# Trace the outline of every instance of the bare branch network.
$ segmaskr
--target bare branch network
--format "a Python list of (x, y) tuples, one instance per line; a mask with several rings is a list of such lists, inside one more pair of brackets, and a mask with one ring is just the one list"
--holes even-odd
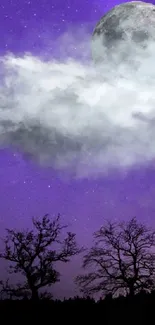
[[(30, 231), (29, 230), (19, 231), (7, 229), (7, 235), (4, 241), (5, 245), (5, 251), (0, 254), (0, 258), (11, 262), (9, 269), (9, 273), (20, 273), (25, 276), (26, 280), (24, 287), (17, 287), (17, 292), (11, 286), (9, 291), (15, 294), (22, 292), (24, 288), (30, 291), (32, 299), (38, 299), (39, 295), (37, 291), (41, 288), (48, 286), (48, 287), (60, 280), (60, 275), (56, 268), (57, 262), (68, 263), (71, 257), (82, 252), (82, 248), (79, 248), (76, 242), (75, 234), (68, 232), (65, 238), (62, 241), (61, 236), (62, 230), (67, 227), (60, 224), (60, 216), (51, 221), (50, 216), (46, 215), (40, 220), (33, 218), (33, 225), (34, 229)], [(2, 291), (9, 292), (8, 282), (3, 285)]]
[(154, 286), (155, 264), (155, 232), (142, 225), (137, 222), (136, 218), (132, 218), (129, 222), (117, 223), (108, 222), (105, 226), (101, 227), (99, 231), (94, 234), (95, 244), (84, 257), (83, 264), (84, 270), (91, 269), (91, 272), (81, 275), (76, 278), (76, 283), (80, 286), (81, 290), (84, 294), (90, 294), (99, 292), (103, 295), (111, 293), (112, 295), (125, 294), (133, 295), (142, 290), (150, 291)]
[[(87, 252), (83, 259), (83, 268), (86, 273), (76, 277), (75, 281), (84, 295), (90, 295), (99, 293), (103, 296), (111, 294), (112, 296), (121, 294), (132, 296), (143, 290), (148, 292), (154, 289), (155, 285), (155, 231), (149, 229), (144, 225), (138, 222), (136, 218), (132, 218), (130, 221), (120, 223), (108, 222), (96, 232), (94, 234), (94, 244)], [(35, 300), (40, 299), (44, 296), (48, 299), (50, 294), (46, 292), (41, 293), (39, 289), (50, 287), (55, 283), (60, 281), (60, 275), (57, 269), (57, 262), (68, 263), (72, 257), (85, 251), (77, 245), (75, 233), (66, 232), (66, 237), (62, 239), (62, 233), (67, 227), (60, 224), (60, 216), (52, 220), (47, 214), (40, 219), (33, 218), (33, 230), (26, 230), (20, 231), (7, 229), (7, 235), (4, 241), (5, 247), (4, 252), (0, 252), (0, 258), (10, 262), (9, 269), (9, 273), (17, 273), (22, 274), (25, 278), (24, 284), (11, 285), (8, 280), (0, 282), (1, 290), (1, 297), (6, 295), (12, 298), (22, 297)]]

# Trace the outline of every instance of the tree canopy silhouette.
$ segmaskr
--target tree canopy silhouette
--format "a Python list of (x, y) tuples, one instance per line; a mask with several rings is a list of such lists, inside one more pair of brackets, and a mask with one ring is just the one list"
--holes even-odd
[(109, 222), (93, 235), (95, 242), (93, 246), (84, 257), (83, 264), (83, 268), (86, 270), (90, 268), (90, 272), (84, 275), (80, 275), (76, 278), (76, 282), (80, 287), (81, 291), (86, 294), (101, 293), (104, 295), (111, 293), (112, 295), (116, 295), (120, 294), (133, 296), (138, 292), (142, 290), (148, 291), (153, 288), (154, 284), (155, 258), (155, 231), (150, 230), (144, 225), (138, 222), (135, 217), (130, 220), (131, 221), (119, 223)]
[[(76, 244), (75, 234), (68, 232), (65, 239), (61, 240), (61, 231), (67, 227), (60, 224), (60, 216), (51, 221), (48, 215), (44, 215), (41, 220), (33, 217), (33, 230), (26, 230), (20, 231), (7, 229), (7, 237), (4, 239), (5, 249), (0, 255), (1, 258), (11, 262), (9, 269), (9, 273), (20, 273), (25, 276), (26, 281), (23, 286), (18, 285), (18, 289), (19, 295), (22, 290), (30, 290), (32, 299), (38, 299), (39, 295), (39, 289), (48, 286), (50, 286), (60, 280), (60, 275), (56, 268), (56, 262), (69, 262), (71, 257), (81, 252), (83, 250)], [(9, 293), (8, 282), (7, 285), (3, 286), (3, 291), (7, 289)], [(11, 289), (13, 293), (13, 288), (11, 288)]]

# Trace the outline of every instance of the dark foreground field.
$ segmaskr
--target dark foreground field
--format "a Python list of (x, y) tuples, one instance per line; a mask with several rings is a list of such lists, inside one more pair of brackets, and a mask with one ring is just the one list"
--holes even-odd
[(59, 322), (67, 324), (86, 324), (90, 322), (97, 324), (155, 324), (155, 293), (153, 293), (148, 295), (144, 294), (131, 298), (126, 298), (120, 297), (116, 299), (108, 299), (96, 302), (90, 299), (84, 299), (76, 298), (63, 301), (41, 301), (35, 302), (28, 300), (13, 300), (15, 301), (6, 300), (0, 301), (0, 310), (2, 323), (9, 321), (14, 324), (38, 323), (38, 322), (50, 324), (55, 324)]

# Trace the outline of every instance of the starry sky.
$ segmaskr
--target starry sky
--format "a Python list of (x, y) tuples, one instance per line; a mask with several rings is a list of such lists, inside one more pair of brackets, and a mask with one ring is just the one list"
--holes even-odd
[[(8, 227), (30, 227), (32, 216), (41, 216), (47, 213), (54, 216), (60, 213), (62, 217), (62, 222), (67, 223), (72, 231), (76, 232), (79, 244), (90, 247), (92, 238), (92, 233), (100, 227), (105, 219), (125, 220), (136, 215), (139, 220), (155, 225), (154, 217), (155, 213), (155, 180), (154, 163), (150, 162), (146, 165), (133, 167), (128, 170), (113, 170), (94, 178), (89, 176), (77, 178), (73, 177), (65, 170), (58, 170), (50, 166), (45, 166), (36, 162), (21, 151), (10, 145), (1, 147), (0, 154), (0, 235), (4, 235), (4, 229)], [(0, 7), (0, 54), (2, 58), (9, 52), (18, 57), (27, 52), (40, 58), (61, 60), (64, 51), (66, 56), (71, 54), (74, 58), (79, 56), (78, 42), (76, 36), (76, 30), (84, 27), (90, 37), (94, 27), (103, 14), (110, 10), (113, 6), (125, 2), (117, 0), (106, 1), (102, 0), (68, 0), (1, 0)], [(70, 265), (65, 265), (61, 271), (63, 275), (60, 283), (54, 286), (53, 291), (56, 297), (68, 297), (77, 293), (72, 279), (80, 272), (81, 257), (75, 257)], [(64, 41), (65, 52), (60, 45), (60, 40), (64, 34), (72, 32), (72, 42), (69, 54)]]

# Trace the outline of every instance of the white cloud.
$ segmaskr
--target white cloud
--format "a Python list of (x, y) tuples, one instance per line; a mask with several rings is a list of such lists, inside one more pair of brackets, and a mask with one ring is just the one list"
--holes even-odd
[[(135, 49), (135, 44), (129, 44), (133, 61), (138, 63), (138, 69), (133, 68), (133, 62), (121, 63), (117, 66), (112, 66), (111, 60), (99, 69), (95, 68), (90, 62), (82, 61), (76, 59), (52, 60), (45, 61), (30, 54), (25, 54), (21, 57), (10, 54), (1, 58), (1, 72), (3, 70), (3, 78), (1, 79), (0, 98), (0, 143), (1, 147), (8, 145), (14, 146), (19, 148), (41, 164), (50, 165), (58, 169), (67, 168), (77, 177), (94, 176), (107, 172), (110, 168), (129, 168), (136, 164), (144, 164), (155, 158), (155, 92), (154, 88), (155, 72), (154, 58), (155, 50), (155, 45), (148, 41), (147, 48), (143, 49), (144, 57), (140, 51)], [(120, 49), (116, 49), (114, 57), (119, 59)], [(68, 38), (65, 34), (65, 46)], [(77, 47), (81, 46), (79, 39)], [(85, 48), (83, 40), (82, 45)]]

